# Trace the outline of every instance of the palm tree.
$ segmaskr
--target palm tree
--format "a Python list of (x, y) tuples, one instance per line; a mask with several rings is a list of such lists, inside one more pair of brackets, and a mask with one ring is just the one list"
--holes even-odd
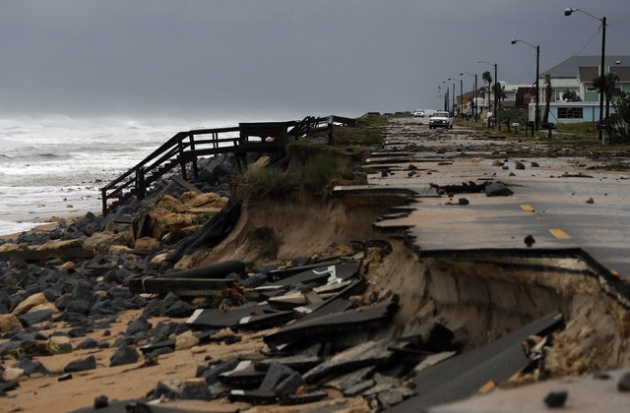
[[(491, 89), (492, 79), (493, 81), (491, 73), (489, 71), (485, 71), (482, 75), (482, 80), (487, 83), (488, 83), (488, 87), (487, 90), (490, 91)], [(490, 95), (488, 92), (488, 109), (490, 106)]]
[[(606, 101), (605, 112), (605, 117), (608, 118), (610, 114), (610, 102), (613, 98), (615, 94), (615, 90), (616, 84), (620, 79), (618, 75), (611, 73), (607, 73), (603, 78), (603, 84), (604, 96)], [(603, 77), (599, 76), (593, 80), (593, 86), (599, 90), (601, 90), (602, 82), (602, 78)]]

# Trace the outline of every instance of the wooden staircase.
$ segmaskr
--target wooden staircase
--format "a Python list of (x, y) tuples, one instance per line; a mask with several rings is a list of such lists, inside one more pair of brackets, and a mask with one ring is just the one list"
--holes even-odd
[(307, 116), (301, 121), (248, 123), (241, 123), (235, 127), (193, 130), (177, 133), (139, 163), (101, 189), (102, 201), (102, 212), (104, 216), (132, 198), (144, 199), (150, 186), (178, 167), (182, 178), (188, 182), (188, 171), (192, 171), (193, 179), (197, 179), (199, 171), (197, 162), (199, 158), (229, 153), (234, 154), (239, 161), (239, 165), (244, 164), (247, 153), (254, 152), (262, 153), (285, 152), (287, 143), (290, 138), (297, 139), (308, 134), (328, 130), (329, 143), (332, 143), (333, 125), (337, 123), (353, 126), (357, 123), (355, 119), (336, 116), (318, 117)]

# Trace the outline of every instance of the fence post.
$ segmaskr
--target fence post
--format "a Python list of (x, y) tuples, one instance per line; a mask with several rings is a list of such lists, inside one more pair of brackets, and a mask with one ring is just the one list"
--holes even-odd
[(189, 133), (190, 147), (191, 156), (192, 162), (193, 175), (195, 179), (197, 179), (199, 174), (197, 159), (196, 153), (196, 149), (194, 135), (193, 133)]
[[(178, 157), (183, 180), (187, 180), (186, 167), (185, 157), (184, 154), (183, 139), (180, 137), (177, 142), (178, 146), (178, 152), (179, 154)], [(189, 137), (190, 135), (189, 133), (184, 136)]]
[(137, 198), (140, 200), (144, 199), (146, 189), (144, 168), (139, 166), (136, 170), (136, 188)]
[(102, 214), (104, 218), (107, 214), (107, 209), (108, 211), (107, 204), (107, 190), (105, 189), (101, 189), (102, 207)]

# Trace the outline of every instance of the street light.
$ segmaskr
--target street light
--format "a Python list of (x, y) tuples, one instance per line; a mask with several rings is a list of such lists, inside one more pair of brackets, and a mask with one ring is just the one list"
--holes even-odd
[(467, 74), (471, 76), (474, 76), (473, 99), (473, 104), (472, 106), (473, 110), (473, 114), (475, 118), (475, 121), (478, 121), (477, 110), (477, 74), (472, 74), (468, 72), (463, 72), (459, 75), (462, 76), (465, 74)]
[(539, 71), (540, 49), (540, 45), (534, 46), (524, 40), (512, 39), (511, 44), (513, 45), (519, 42), (523, 43), (531, 47), (536, 49), (536, 84), (535, 107), (535, 130), (539, 130), (539, 121), (540, 117), (539, 110), (539, 91), (540, 93), (539, 84)]
[[(605, 50), (606, 28), (606, 17), (599, 18), (580, 9), (574, 8), (564, 8), (564, 16), (571, 16), (575, 12), (580, 12), (595, 19), (600, 21), (602, 25), (602, 41), (601, 54), (600, 77), (600, 91), (599, 114), (599, 124), (601, 125), (603, 118), (603, 107), (605, 88), (604, 68), (605, 62)], [(599, 126), (598, 131), (599, 140), (603, 143), (602, 130)]]
[[(446, 87), (446, 91), (444, 97), (444, 111), (448, 111), (450, 112), (449, 108), (450, 98), (450, 93), (449, 83), (448, 85), (446, 80), (442, 82)], [(450, 77), (448, 80), (450, 81)]]
[(497, 95), (498, 89), (497, 68), (497, 63), (492, 63), (482, 60), (477, 60), (478, 63), (485, 63), (489, 65), (494, 67), (495, 84), (494, 88), (494, 92), (493, 97), (494, 95), (494, 112), (495, 122), (500, 132), (500, 126), (498, 122), (498, 102)]

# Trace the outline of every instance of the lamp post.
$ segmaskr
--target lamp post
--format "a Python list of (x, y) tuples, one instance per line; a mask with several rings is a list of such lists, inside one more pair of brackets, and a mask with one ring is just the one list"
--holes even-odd
[[(564, 16), (569, 16), (576, 12), (580, 12), (595, 19), (600, 21), (602, 25), (602, 39), (601, 54), (600, 77), (600, 89), (599, 112), (599, 124), (601, 125), (603, 118), (604, 97), (605, 89), (605, 67), (604, 69), (605, 61), (605, 53), (606, 31), (607, 22), (606, 21), (606, 17), (599, 18), (580, 9), (574, 8), (564, 8)], [(598, 127), (598, 136), (601, 143), (603, 143), (603, 135), (601, 127)]]
[(498, 98), (497, 94), (498, 90), (497, 67), (497, 63), (492, 63), (482, 60), (477, 60), (478, 63), (484, 63), (494, 67), (494, 74), (495, 80), (494, 87), (494, 91), (493, 95), (494, 99), (494, 112), (495, 122), (500, 132), (500, 126), (498, 120)]
[(453, 88), (452, 103), (453, 117), (455, 113), (455, 98), (456, 94), (455, 87), (455, 82), (454, 79), (452, 84)]
[(535, 102), (535, 130), (539, 130), (539, 122), (540, 118), (539, 107), (539, 95), (540, 91), (539, 86), (539, 71), (540, 49), (540, 45), (535, 46), (523, 40), (513, 39), (511, 41), (512, 45), (520, 42), (525, 44), (535, 49), (536, 51), (536, 79), (535, 83), (536, 87)]
[(459, 81), (459, 105), (458, 103), (459, 111), (459, 117), (462, 117), (462, 113), (464, 110), (464, 80), (460, 76)]
[(477, 113), (477, 74), (472, 74), (468, 72), (463, 72), (459, 74), (462, 76), (465, 74), (472, 76), (474, 76), (473, 98), (472, 102), (473, 102), (472, 108), (473, 110), (473, 115), (476, 121), (478, 120)]
[(441, 83), (446, 86), (446, 91), (444, 97), (444, 111), (449, 111), (449, 107), (450, 99), (449, 94), (450, 90), (449, 85), (446, 80)]

